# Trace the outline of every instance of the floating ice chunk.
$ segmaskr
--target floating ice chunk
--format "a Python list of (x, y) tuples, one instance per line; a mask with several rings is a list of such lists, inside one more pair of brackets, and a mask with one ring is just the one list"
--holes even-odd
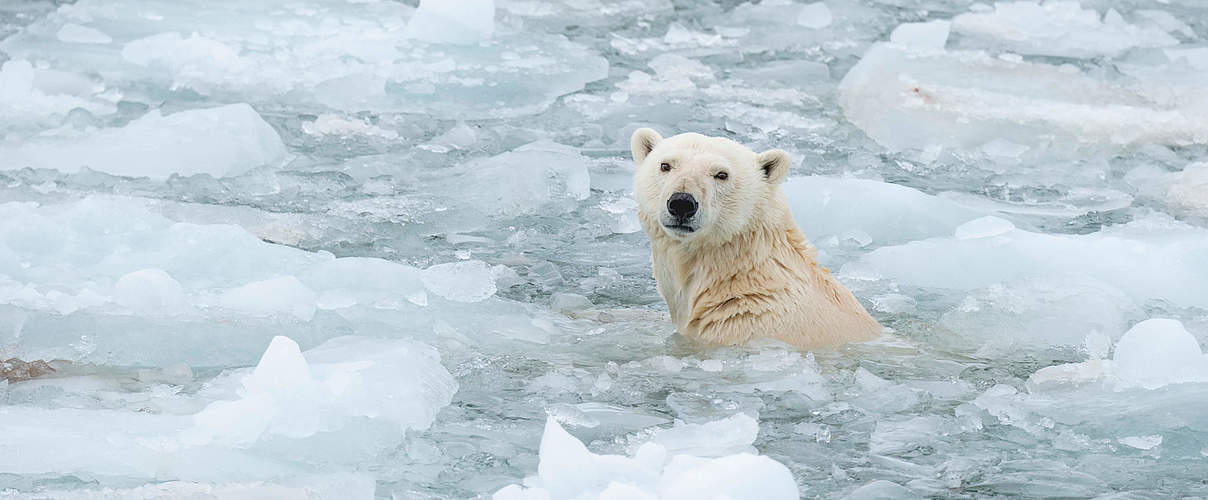
[(1186, 167), (1182, 171), (1171, 178), (1165, 194), (1165, 201), (1168, 205), (1179, 213), (1201, 217), (1208, 217), (1208, 163), (1194, 163)]
[(914, 500), (923, 498), (924, 497), (905, 487), (893, 482), (882, 480), (874, 480), (856, 489), (843, 498), (843, 500)]
[(844, 266), (842, 272), (893, 279), (902, 285), (968, 290), (1021, 279), (1061, 275), (1081, 275), (1107, 283), (1139, 303), (1156, 298), (1164, 299), (1183, 306), (1208, 307), (1208, 299), (1203, 283), (1208, 282), (1208, 264), (1199, 256), (1208, 255), (1208, 230), (1181, 223), (1159, 214), (1085, 235), (1035, 233), (1016, 229), (991, 237), (974, 239), (934, 238), (898, 246), (879, 248)]
[(1157, 435), (1133, 436), (1121, 437), (1117, 439), (1117, 442), (1126, 446), (1141, 450), (1151, 450), (1161, 445), (1163, 441), (1163, 436), (1159, 434)]
[(458, 385), (439, 362), (439, 355), (432, 347), (409, 341), (343, 337), (333, 339), (303, 354), (295, 342), (285, 337), (275, 337), (253, 371), (242, 380), (243, 389), (238, 399), (213, 402), (193, 417), (193, 426), (183, 432), (182, 437), (188, 444), (201, 445), (216, 442), (226, 445), (245, 446), (275, 435), (296, 439), (341, 429), (361, 417), (384, 420), (398, 425), (400, 429), (426, 429), (440, 408), (449, 404)]
[(57, 33), (58, 40), (70, 43), (95, 44), (106, 44), (111, 43), (113, 39), (99, 30), (73, 23), (67, 23), (62, 26)]
[(1149, 77), (1129, 87), (1109, 83), (1069, 68), (1029, 62), (1002, 60), (981, 52), (934, 51), (917, 52), (892, 44), (874, 44), (839, 85), (839, 101), (847, 118), (877, 142), (889, 148), (923, 150), (933, 146), (974, 149), (998, 139), (1031, 148), (1033, 153), (1083, 145), (1128, 145), (1152, 143), (1182, 145), (1208, 142), (1208, 117), (1202, 111), (1207, 104), (1203, 93), (1179, 87), (1178, 82), (1162, 76)]
[(657, 431), (651, 441), (664, 447), (669, 453), (684, 454), (705, 457), (715, 457), (750, 451), (759, 431), (758, 420), (742, 412), (727, 418), (702, 424), (678, 424), (673, 427)]
[(580, 441), (569, 434), (552, 417), (547, 420), (541, 444), (537, 476), (525, 480), (525, 486), (514, 485), (501, 489), (492, 497), (496, 500), (529, 500), (559, 498), (600, 499), (617, 499), (622, 498), (676, 500), (711, 498), (777, 500), (798, 499), (798, 489), (788, 469), (781, 464), (767, 457), (743, 453), (714, 458), (703, 458), (685, 454), (672, 455), (660, 444), (648, 443), (640, 447), (632, 457), (592, 454)]
[(957, 334), (976, 341), (982, 356), (1058, 348), (1079, 349), (1084, 346), (1088, 335), (1097, 334), (1106, 336), (1107, 341), (1123, 332), (1131, 318), (1140, 313), (1140, 308), (1122, 291), (1102, 281), (1074, 275), (1056, 274), (990, 286), (973, 291), (959, 304), (941, 316), (940, 323)]
[[(545, 341), (556, 328), (544, 323), (540, 327), (515, 304), (490, 298), (495, 289), (496, 270), (476, 260), (425, 270), (377, 258), (341, 257), (268, 243), (236, 225), (174, 222), (155, 209), (157, 202), (121, 197), (96, 196), (60, 204), (0, 203), (0, 312), (15, 310), (22, 317), (19, 329), (0, 328), (0, 341), (21, 357), (161, 366), (183, 362), (203, 366), (254, 362), (271, 336), (287, 333), (310, 345), (349, 330), (349, 323), (404, 312), (391, 318), (393, 336), (429, 331), (435, 318), (447, 317), (459, 328), (499, 332)], [(476, 301), (483, 314), (467, 314), (466, 304), (428, 303), (437, 291), (449, 300)]]
[(372, 476), (366, 475), (342, 474), (324, 474), (286, 480), (279, 483), (259, 481), (242, 483), (220, 482), (158, 481), (132, 488), (115, 488), (48, 490), (39, 490), (36, 497), (47, 500), (104, 500), (137, 499), (199, 498), (230, 499), (285, 499), (326, 498), (368, 499), (374, 497), (376, 484)]
[(1168, 33), (1178, 33), (1189, 38), (1195, 38), (1195, 32), (1193, 28), (1186, 23), (1167, 11), (1146, 9), (1139, 9), (1132, 12), (1136, 17), (1147, 22)]
[(114, 301), (142, 314), (172, 314), (183, 310), (187, 305), (182, 285), (162, 269), (151, 268), (134, 271), (121, 276), (114, 285), (115, 292)]
[(1160, 47), (1177, 45), (1178, 41), (1166, 32), (1156, 27), (1130, 25), (1113, 8), (1101, 21), (1099, 13), (1092, 9), (1083, 9), (1077, 0), (1069, 1), (1047, 1), (1042, 4), (1032, 1), (996, 2), (994, 11), (966, 13), (953, 17), (953, 29), (964, 36), (974, 38), (989, 46), (1006, 48), (1020, 54), (1073, 57), (1113, 56), (1132, 48), (1145, 47)]
[(890, 42), (915, 49), (943, 49), (947, 42), (950, 30), (950, 22), (945, 20), (917, 23), (904, 23), (895, 28), (890, 36)]
[(644, 19), (668, 13), (674, 9), (670, 0), (579, 0), (572, 2), (536, 2), (529, 0), (496, 0), (499, 8), (511, 14), (547, 24), (560, 30), (568, 25), (583, 26), (611, 26), (620, 19)]
[(436, 295), (451, 301), (469, 303), (483, 301), (496, 293), (496, 286), (493, 274), (489, 266), (482, 261), (472, 260), (437, 265), (430, 267), (422, 272), (421, 277), (425, 286)]
[(1180, 321), (1169, 319), (1150, 319), (1137, 324), (1126, 333), (1116, 345), (1113, 357), (1116, 374), (1124, 385), (1135, 385), (1152, 389), (1175, 383), (1190, 382), (1208, 382), (1208, 361), (1195, 337), (1188, 333)]
[(960, 240), (983, 238), (1000, 235), (1015, 229), (1014, 224), (1004, 219), (993, 216), (985, 216), (962, 224), (955, 229), (955, 237)]
[(356, 135), (373, 136), (389, 139), (398, 138), (398, 133), (390, 130), (386, 130), (361, 120), (350, 119), (331, 114), (321, 114), (313, 121), (303, 122), (302, 127), (303, 132), (313, 135), (323, 135), (352, 136)]
[(256, 167), (279, 164), (286, 156), (285, 147), (277, 133), (247, 104), (233, 104), (220, 107), (179, 112), (164, 116), (158, 110), (154, 110), (122, 127), (92, 130), (78, 137), (66, 137), (31, 140), (22, 144), (0, 144), (0, 169), (15, 169), (27, 167), (55, 169), (70, 173), (85, 167), (117, 175), (140, 176), (162, 179), (174, 174), (182, 175), (207, 174), (214, 176), (235, 175)]
[(219, 303), (222, 307), (260, 315), (289, 314), (302, 321), (308, 321), (315, 315), (317, 294), (294, 276), (282, 276), (248, 284), (228, 290), (222, 294)]
[(471, 44), (489, 38), (495, 31), (495, 0), (460, 0), (456, 1), (438, 0), (420, 0), (419, 6), (403, 31), (405, 36), (435, 43)]
[[(95, 95), (103, 91), (105, 87), (81, 76), (59, 71), (35, 69), (29, 61), (14, 58), (0, 65), (0, 121), (6, 122), (3, 127), (24, 123), (46, 121), (65, 114), (74, 109), (79, 108), (98, 114), (112, 113), (115, 109), (111, 103), (94, 99)], [(0, 159), (0, 169), (6, 168), (8, 162)]]
[(529, 144), (503, 154), (471, 162), (464, 167), (465, 173), (452, 179), (444, 188), (459, 197), (469, 189), (476, 194), (466, 201), (483, 214), (510, 216), (533, 214), (544, 208), (555, 212), (559, 207), (568, 208), (589, 197), (591, 188), (587, 159), (572, 148), (546, 141)]
[(125, 43), (121, 52), (123, 59), (139, 66), (149, 66), (153, 64), (168, 65), (179, 71), (188, 70), (199, 70), (198, 66), (205, 63), (221, 63), (231, 65), (242, 63), (237, 50), (223, 43), (207, 38), (195, 33), (186, 38), (175, 32), (169, 32), (148, 36)]
[[(138, 88), (140, 93), (186, 89), (227, 102), (288, 102), (310, 108), (325, 107), (342, 111), (415, 112), (457, 119), (500, 118), (540, 112), (559, 96), (580, 90), (587, 83), (608, 75), (608, 61), (562, 36), (532, 31), (494, 31), (492, 1), (425, 1), (418, 10), (396, 2), (369, 2), (341, 7), (305, 0), (286, 10), (263, 5), (224, 1), (208, 5), (224, 16), (199, 15), (195, 10), (169, 2), (155, 2), (139, 8), (115, 9), (101, 2), (85, 0), (39, 19), (19, 33), (0, 41), (1, 49), (14, 58), (49, 60), (53, 68), (102, 74), (111, 88)], [(65, 23), (86, 23), (80, 19), (91, 19), (85, 24), (114, 38), (113, 44), (89, 46), (88, 52), (53, 37)], [(432, 44), (420, 38), (471, 41), (470, 45)], [(155, 16), (142, 15), (153, 9)]]
[(816, 242), (827, 236), (838, 236), (853, 230), (861, 230), (871, 238), (871, 243), (878, 246), (950, 234), (958, 225), (979, 217), (981, 213), (945, 199), (929, 195), (905, 186), (870, 180), (809, 176), (789, 179), (783, 185), (796, 221), (808, 238)]
[(797, 24), (808, 28), (817, 29), (825, 28), (831, 24), (833, 20), (832, 12), (824, 2), (816, 2), (804, 5), (801, 9), (797, 18)]
[[(17, 474), (84, 474), (107, 482), (106, 477), (215, 482), (273, 481), (297, 482), (321, 469), (353, 469), (365, 456), (363, 450), (399, 439), (407, 429), (426, 429), (440, 409), (449, 404), (458, 384), (441, 365), (436, 349), (412, 341), (341, 337), (301, 354), (294, 342), (283, 337), (275, 339), (257, 368), (232, 371), (213, 380), (196, 394), (180, 395), (156, 412), (105, 409), (43, 408), (15, 405), (0, 405), (0, 448), (29, 450), (41, 445), (61, 452), (30, 454), (0, 454), (0, 469)], [(318, 445), (304, 440), (321, 433), (360, 450), (349, 455), (328, 447), (321, 459), (299, 467), (299, 457)], [(355, 491), (365, 491), (363, 479), (345, 484)]]
[(1149, 319), (1134, 326), (1117, 342), (1112, 360), (1092, 359), (1082, 363), (1074, 363), (1043, 368), (1032, 375), (1028, 381), (1028, 386), (1040, 389), (1073, 385), (1083, 385), (1094, 382), (1106, 382), (1109, 387), (1117, 391), (1133, 388), (1156, 389), (1173, 384), (1190, 383), (1208, 383), (1208, 355), (1203, 354), (1196, 338), (1186, 330), (1180, 321), (1169, 319)]

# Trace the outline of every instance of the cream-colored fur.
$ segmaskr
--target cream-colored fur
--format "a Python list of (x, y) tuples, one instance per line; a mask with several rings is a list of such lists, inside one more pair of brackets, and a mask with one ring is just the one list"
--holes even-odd
[[(728, 139), (686, 133), (665, 139), (651, 129), (638, 129), (630, 139), (636, 167), (635, 192), (641, 222), (651, 242), (654, 276), (681, 335), (709, 344), (735, 345), (760, 337), (773, 338), (807, 349), (875, 338), (882, 329), (843, 285), (816, 261), (816, 249), (808, 243), (794, 221), (780, 183), (789, 171), (790, 159), (784, 151), (772, 150), (758, 154)], [(696, 230), (674, 229), (677, 219), (668, 210), (668, 201), (673, 193), (690, 193), (699, 204), (698, 212), (688, 225)]]

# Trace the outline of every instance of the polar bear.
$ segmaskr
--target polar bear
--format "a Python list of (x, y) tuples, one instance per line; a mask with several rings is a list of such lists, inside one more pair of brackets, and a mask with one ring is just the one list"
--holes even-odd
[(816, 261), (816, 251), (795, 224), (781, 184), (790, 169), (790, 157), (782, 150), (771, 150), (757, 154), (730, 139), (687, 133), (664, 139), (653, 129), (641, 128), (631, 136), (631, 151), (637, 166), (634, 183), (639, 219), (651, 243), (654, 278), (680, 334), (704, 344), (736, 345), (757, 338), (772, 338), (806, 349), (874, 339), (882, 329), (843, 285)]

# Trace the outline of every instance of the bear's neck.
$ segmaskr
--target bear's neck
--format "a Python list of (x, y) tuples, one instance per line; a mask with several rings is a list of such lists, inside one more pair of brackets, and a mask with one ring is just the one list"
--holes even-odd
[[(807, 264), (804, 269), (816, 269), (816, 250), (806, 240), (788, 212), (769, 220), (754, 218), (758, 221), (723, 242), (707, 245), (678, 241), (668, 236), (653, 218), (641, 217), (652, 246), (652, 262), (661, 291), (667, 301), (675, 322), (687, 321), (699, 297), (707, 290), (727, 290), (751, 282), (745, 278), (761, 274), (762, 268), (784, 265), (783, 259), (803, 259)], [(741, 290), (745, 293), (756, 292), (761, 290)]]

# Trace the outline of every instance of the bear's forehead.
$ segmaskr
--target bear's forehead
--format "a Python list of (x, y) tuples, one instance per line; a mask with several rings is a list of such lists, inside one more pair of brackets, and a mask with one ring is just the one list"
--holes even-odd
[(704, 159), (710, 157), (732, 161), (741, 161), (745, 158), (754, 155), (752, 151), (740, 144), (725, 138), (711, 137), (693, 133), (679, 135), (666, 139), (656, 148), (661, 153), (667, 156), (680, 156), (682, 160), (694, 157)]

